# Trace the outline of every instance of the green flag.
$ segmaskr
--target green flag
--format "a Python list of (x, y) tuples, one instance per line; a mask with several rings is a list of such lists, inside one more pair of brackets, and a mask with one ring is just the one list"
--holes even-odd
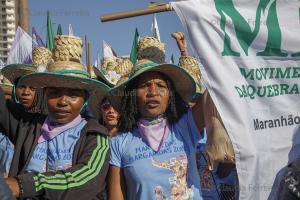
[(55, 36), (53, 31), (52, 24), (50, 17), (50, 13), (51, 12), (47, 11), (47, 36), (46, 38), (47, 42), (46, 46), (51, 52), (54, 46), (54, 38)]
[(58, 26), (57, 33), (57, 35), (62, 35), (62, 28), (60, 23)]
[(174, 64), (175, 63), (174, 59), (174, 55), (173, 54), (171, 55), (170, 64)]
[(138, 46), (139, 36), (138, 29), (136, 28), (133, 42), (131, 51), (130, 55), (130, 59), (133, 64), (135, 64), (137, 60), (137, 52)]

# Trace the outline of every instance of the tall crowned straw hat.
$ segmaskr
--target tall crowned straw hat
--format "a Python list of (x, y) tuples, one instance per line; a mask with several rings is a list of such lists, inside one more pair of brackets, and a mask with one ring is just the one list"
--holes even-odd
[(165, 63), (165, 45), (158, 40), (157, 38), (147, 36), (140, 39), (138, 45), (138, 49), (137, 56), (138, 60), (145, 59), (151, 60), (152, 62), (157, 63)]
[(90, 93), (97, 93), (93, 98), (97, 97), (100, 102), (109, 89), (107, 85), (96, 80), (89, 78), (89, 74), (85, 66), (81, 64), (82, 50), (82, 42), (81, 38), (73, 36), (65, 35), (58, 35), (55, 39), (53, 54), (54, 62), (48, 66), (44, 72), (39, 72), (26, 75), (21, 78), (20, 82), (21, 84), (30, 85), (37, 87), (43, 88), (48, 87), (62, 87), (74, 89), (80, 89), (88, 91)]
[(119, 58), (115, 60), (109, 60), (111, 61), (107, 62), (105, 68), (103, 65), (101, 69), (96, 68), (98, 67), (93, 67), (94, 71), (95, 74), (98, 79), (99, 80), (106, 83), (111, 87), (115, 86), (119, 80), (123, 78), (128, 76), (128, 74), (132, 71), (133, 67), (133, 65), (129, 59), (127, 58)]
[(203, 94), (204, 90), (205, 92), (205, 88), (201, 83), (201, 73), (199, 68), (199, 64), (198, 60), (194, 57), (190, 56), (181, 56), (179, 59), (179, 66), (186, 70), (193, 78), (196, 84), (196, 94)]
[(52, 53), (47, 48), (41, 47), (36, 47), (32, 52), (32, 64), (11, 64), (4, 67), (1, 71), (1, 72), (11, 83), (15, 83), (16, 80), (21, 77), (27, 74), (29, 74), (37, 71), (38, 66), (46, 66), (50, 63), (52, 62)]

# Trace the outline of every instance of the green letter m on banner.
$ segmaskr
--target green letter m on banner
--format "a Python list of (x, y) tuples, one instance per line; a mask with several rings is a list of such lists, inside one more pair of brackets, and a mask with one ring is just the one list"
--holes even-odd
[(220, 27), (224, 33), (224, 46), (222, 56), (235, 56), (239, 57), (241, 53), (234, 51), (231, 47), (231, 41), (230, 37), (226, 32), (225, 28), (226, 24), (226, 17), (232, 18), (231, 19), (236, 33), (236, 37), (241, 47), (247, 56), (249, 48), (256, 37), (260, 29), (261, 23), (261, 16), (266, 13), (268, 13), (266, 22), (268, 33), (268, 37), (266, 45), (265, 50), (257, 53), (257, 56), (273, 56), (286, 57), (288, 54), (281, 51), (281, 32), (278, 20), (276, 8), (276, 0), (260, 0), (256, 12), (255, 26), (253, 31), (248, 23), (235, 7), (232, 0), (214, 0), (217, 12), (220, 14)]

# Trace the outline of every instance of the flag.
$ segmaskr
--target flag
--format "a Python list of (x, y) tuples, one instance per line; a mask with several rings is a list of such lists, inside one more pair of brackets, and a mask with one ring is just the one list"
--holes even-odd
[(33, 47), (45, 47), (45, 45), (42, 39), (38, 33), (37, 32), (35, 28), (33, 26), (32, 28), (32, 35)]
[(7, 64), (6, 62), (7, 65), (12, 64), (20, 63), (25, 64), (30, 64), (32, 61), (32, 40), (31, 36), (26, 33), (21, 27), (18, 27), (16, 33), (15, 32), (15, 37), (11, 48), (8, 55)]
[(131, 51), (130, 56), (130, 61), (134, 64), (136, 63), (137, 59), (137, 54), (138, 46), (139, 36), (138, 29), (136, 28), (134, 36), (134, 38)]
[(103, 39), (103, 58), (110, 58), (115, 59), (117, 58), (117, 54), (116, 53), (112, 48), (110, 45), (108, 45)]
[(46, 38), (47, 42), (46, 46), (51, 52), (54, 46), (54, 38), (55, 36), (53, 31), (52, 24), (50, 17), (50, 13), (51, 12), (47, 11), (47, 36)]
[(151, 28), (151, 30), (152, 36), (156, 38), (160, 41), (160, 35), (158, 26), (156, 18), (156, 14), (154, 14), (152, 23)]
[(174, 55), (172, 53), (170, 60), (170, 64), (175, 64), (174, 59)]
[(190, 41), (196, 54), (201, 62), (200, 68), (202, 73), (203, 81), (221, 117), (232, 142), (234, 149), (239, 182), (239, 199), (260, 200), (276, 200), (279, 184), (285, 174), (287, 165), (293, 161), (299, 158), (300, 146), (300, 114), (299, 99), (300, 75), (299, 71), (300, 61), (300, 49), (299, 2), (293, 1), (284, 1), (245, 0), (237, 2), (220, 0), (189, 0), (185, 1), (172, 2), (172, 6), (175, 10), (189, 36)]
[(69, 24), (69, 35), (72, 36), (74, 35), (73, 29), (71, 24)]
[(61, 24), (59, 24), (58, 27), (57, 31), (57, 35), (63, 35), (62, 30)]

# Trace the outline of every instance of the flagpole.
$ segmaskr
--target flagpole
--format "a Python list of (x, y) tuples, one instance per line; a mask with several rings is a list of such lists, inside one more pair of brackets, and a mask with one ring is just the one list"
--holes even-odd
[(90, 46), (87, 35), (85, 35), (85, 39), (86, 53), (86, 59), (87, 71), (91, 77), (91, 72), (90, 57)]
[(114, 13), (101, 16), (101, 18), (100, 16), (101, 22), (105, 22), (122, 19), (145, 15), (156, 13), (171, 11), (173, 11), (173, 9), (170, 4), (165, 4), (163, 5), (155, 6), (143, 9), (134, 10), (123, 12)]

